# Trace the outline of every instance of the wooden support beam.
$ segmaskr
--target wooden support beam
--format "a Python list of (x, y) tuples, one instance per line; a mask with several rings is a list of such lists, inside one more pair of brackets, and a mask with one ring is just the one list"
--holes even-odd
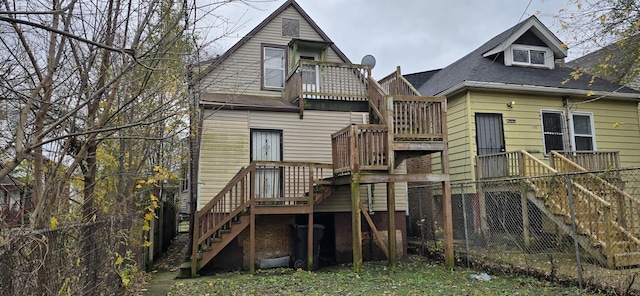
[(192, 278), (196, 276), (198, 269), (198, 247), (199, 249), (198, 243), (200, 231), (199, 229), (199, 225), (200, 215), (196, 212), (194, 215), (193, 219), (194, 223), (193, 222), (194, 229), (192, 230), (193, 236), (192, 248), (191, 263), (191, 276)]
[(446, 266), (451, 269), (454, 268), (455, 263), (454, 259), (453, 240), (452, 212), (451, 197), (451, 191), (450, 182), (447, 181), (442, 183), (443, 205), (443, 217), (444, 239), (445, 258)]
[(526, 195), (527, 193), (526, 187), (523, 186), (520, 193), (521, 195), (521, 205), (523, 225), (523, 239), (526, 251), (527, 250), (529, 250), (531, 246), (530, 227), (530, 222), (528, 212), (528, 204)]
[[(308, 215), (308, 235), (307, 248), (308, 246), (307, 254), (308, 258), (307, 259), (307, 268), (308, 272), (313, 270), (314, 258), (314, 222), (313, 211), (311, 211)], [(312, 202), (311, 204), (310, 208), (311, 206), (312, 208)]]
[[(351, 182), (351, 197), (352, 219), (352, 238), (353, 258), (353, 262), (354, 272), (358, 273), (362, 272), (363, 264), (362, 249), (362, 245), (361, 216), (359, 204), (361, 203), (360, 198), (360, 183), (357, 181)], [(359, 177), (359, 174), (355, 173), (354, 177), (356, 181)]]
[[(395, 180), (387, 180), (387, 209), (388, 231), (388, 263), (391, 270), (396, 271), (397, 267), (396, 238), (395, 234), (396, 230), (395, 217)], [(387, 95), (386, 99), (388, 132), (388, 143), (395, 143), (395, 130), (394, 125), (396, 124), (395, 120), (394, 111), (393, 97)], [(395, 168), (395, 152), (393, 147), (389, 147), (387, 152), (389, 165), (388, 172), (388, 176), (393, 176)]]
[(250, 223), (249, 227), (250, 229), (250, 237), (249, 266), (250, 274), (255, 274), (255, 255), (256, 249), (255, 251), (256, 239), (255, 237), (256, 233), (255, 228), (256, 222), (255, 224), (256, 216), (254, 210), (254, 206), (251, 206)]
[(387, 184), (387, 195), (388, 235), (388, 260), (390, 268), (392, 271), (396, 270), (398, 265), (397, 258), (396, 234), (395, 211), (395, 183), (391, 182)]
[(373, 222), (367, 210), (361, 202), (360, 207), (361, 211), (373, 233), (381, 248), (385, 254), (386, 257), (389, 258), (389, 253), (388, 249), (379, 232), (377, 228)]

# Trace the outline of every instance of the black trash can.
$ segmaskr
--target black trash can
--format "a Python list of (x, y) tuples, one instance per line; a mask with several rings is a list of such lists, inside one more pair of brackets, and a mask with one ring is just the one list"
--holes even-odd
[[(294, 248), (293, 265), (294, 269), (300, 268), (307, 269), (308, 233), (308, 225), (292, 224), (291, 227), (293, 231)], [(325, 226), (318, 224), (313, 224), (313, 263), (312, 270), (316, 270), (319, 269), (319, 260), (320, 242), (323, 237)]]

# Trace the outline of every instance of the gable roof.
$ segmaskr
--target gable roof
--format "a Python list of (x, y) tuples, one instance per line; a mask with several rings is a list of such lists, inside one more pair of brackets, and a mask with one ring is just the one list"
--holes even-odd
[[(571, 73), (575, 70), (562, 66), (557, 66), (553, 69), (547, 69), (528, 67), (504, 66), (504, 53), (496, 49), (503, 50), (525, 33), (532, 32), (542, 41), (553, 43), (548, 45), (555, 52), (562, 43), (555, 37), (551, 38), (544, 33), (543, 39), (538, 35), (544, 31), (549, 33), (536, 17), (533, 16), (499, 34), (467, 55), (439, 71), (417, 89), (423, 95), (448, 95), (467, 88), (475, 88), (532, 91), (555, 93), (566, 95), (586, 95), (591, 92), (597, 95), (614, 92), (618, 96), (628, 98), (638, 98), (638, 92), (597, 77), (592, 83), (590, 78), (585, 75), (576, 80), (571, 79)], [(566, 52), (560, 52), (560, 57), (566, 56)], [(495, 54), (487, 55), (495, 51)]]
[(352, 63), (346, 56), (320, 28), (300, 6), (295, 0), (288, 0), (266, 18), (222, 55), (214, 59), (210, 65), (193, 79), (192, 83), (198, 81), (211, 72), (214, 68), (231, 55), (254, 36), (281, 13), (291, 6), (299, 13), (320, 36), (326, 43), (330, 44), (330, 46), (343, 61), (347, 63)]

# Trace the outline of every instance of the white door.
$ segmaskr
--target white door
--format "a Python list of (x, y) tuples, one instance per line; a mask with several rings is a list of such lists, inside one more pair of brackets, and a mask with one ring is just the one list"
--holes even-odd
[[(251, 130), (251, 161), (282, 161), (282, 131), (276, 130)], [(275, 166), (259, 166), (256, 171), (256, 185), (255, 189), (256, 198), (272, 198), (281, 196), (282, 188), (281, 171), (279, 167)]]

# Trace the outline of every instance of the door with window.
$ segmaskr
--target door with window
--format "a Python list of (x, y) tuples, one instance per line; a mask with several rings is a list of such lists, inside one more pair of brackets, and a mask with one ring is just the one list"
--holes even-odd
[[(282, 130), (273, 130), (251, 129), (251, 161), (282, 161)], [(259, 166), (256, 171), (256, 185), (255, 192), (256, 198), (272, 198), (281, 197), (282, 189), (282, 174), (279, 166)]]
[[(319, 69), (318, 65), (306, 64), (302, 66), (301, 72), (303, 83), (302, 87), (304, 92), (320, 92), (319, 75)], [(299, 60), (315, 61), (319, 60), (318, 54), (301, 52), (297, 54), (298, 61)]]
[[(476, 113), (475, 118), (477, 153), (478, 156), (501, 153), (506, 151), (505, 146), (503, 125), (502, 114), (492, 113)], [(508, 175), (508, 160), (506, 156), (507, 155), (488, 158), (484, 158), (481, 169), (482, 169), (482, 177), (500, 177)]]

